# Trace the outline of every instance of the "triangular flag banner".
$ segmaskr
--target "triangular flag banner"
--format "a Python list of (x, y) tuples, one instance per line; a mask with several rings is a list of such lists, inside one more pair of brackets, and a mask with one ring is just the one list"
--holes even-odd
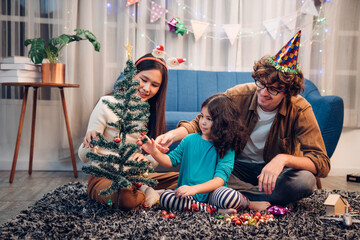
[(266, 29), (272, 37), (274, 39), (275, 39), (277, 34), (279, 23), (279, 19), (275, 18), (277, 19), (272, 19), (265, 21), (263, 21), (263, 25), (264, 25)]
[(227, 35), (229, 40), (232, 46), (234, 42), (237, 37), (238, 33), (240, 29), (240, 24), (224, 24), (223, 26), (225, 31)]
[(301, 8), (301, 13), (307, 14), (315, 16), (318, 16), (318, 12), (314, 4), (313, 0), (307, 0), (303, 5)]
[(140, 0), (125, 0), (127, 1), (126, 6), (129, 6), (139, 1)]
[(294, 12), (290, 14), (291, 15), (286, 16), (281, 19), (282, 23), (287, 26), (288, 29), (292, 32), (294, 32), (296, 25), (297, 16), (297, 12)]
[(199, 38), (200, 39), (208, 25), (210, 24), (206, 22), (195, 21), (197, 20), (191, 20), (191, 22), (195, 38), (196, 42)]
[(167, 12), (168, 11), (164, 8), (163, 8), (159, 5), (152, 1), (151, 11), (150, 18), (150, 22), (152, 23), (158, 20), (161, 16)]

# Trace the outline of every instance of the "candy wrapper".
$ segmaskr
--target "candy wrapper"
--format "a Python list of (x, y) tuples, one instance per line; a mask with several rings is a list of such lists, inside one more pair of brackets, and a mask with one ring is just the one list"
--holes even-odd
[(267, 209), (267, 211), (275, 215), (283, 215), (289, 213), (290, 211), (289, 209), (284, 207), (278, 206), (274, 205), (276, 206), (272, 206)]

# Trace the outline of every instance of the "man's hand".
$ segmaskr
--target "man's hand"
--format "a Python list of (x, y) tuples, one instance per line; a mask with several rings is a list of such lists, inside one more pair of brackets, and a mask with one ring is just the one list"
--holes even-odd
[(286, 160), (287, 162), (288, 155), (284, 154), (279, 154), (275, 157), (267, 164), (265, 166), (258, 177), (259, 187), (259, 191), (262, 191), (263, 188), (266, 194), (271, 194), (274, 189), (275, 189), (275, 185), (278, 177), (286, 165)]
[(182, 140), (188, 133), (185, 127), (180, 127), (178, 128), (177, 128), (168, 132), (157, 137), (155, 141), (159, 150), (163, 153), (166, 153), (169, 149), (168, 147), (173, 143)]
[(197, 194), (197, 190), (196, 186), (197, 185), (193, 186), (184, 185), (180, 187), (176, 190), (175, 191), (175, 195), (177, 198), (181, 198), (182, 199), (188, 196), (192, 196), (196, 194)]
[(174, 137), (173, 131), (170, 131), (168, 132), (158, 136), (155, 141), (159, 146), (160, 144), (160, 147), (167, 148), (174, 142), (175, 135)]
[(87, 147), (88, 149), (89, 147), (93, 148), (93, 145), (91, 144), (90, 143), (92, 139), (97, 140), (98, 140), (97, 131), (95, 130), (89, 130), (86, 134), (83, 140), (83, 148)]

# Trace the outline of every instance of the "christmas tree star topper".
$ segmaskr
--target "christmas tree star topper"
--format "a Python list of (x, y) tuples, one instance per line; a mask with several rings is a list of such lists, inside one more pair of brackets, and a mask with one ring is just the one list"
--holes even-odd
[(129, 60), (132, 59), (132, 53), (131, 53), (133, 46), (130, 45), (128, 40), (127, 45), (124, 45), (124, 49), (125, 48), (127, 53), (127, 57)]

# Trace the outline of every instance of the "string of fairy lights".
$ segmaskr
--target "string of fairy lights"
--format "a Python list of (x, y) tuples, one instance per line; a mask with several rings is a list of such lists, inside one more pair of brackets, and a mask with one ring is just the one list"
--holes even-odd
[[(306, 39), (303, 35), (300, 46), (312, 45), (313, 43), (317, 42), (321, 43), (325, 41), (329, 31), (329, 27), (324, 16), (324, 3), (329, 1), (322, 0), (320, 5), (317, 17), (314, 17), (313, 21), (307, 21), (307, 23), (300, 25), (295, 29), (304, 29), (312, 26), (312, 30), (310, 34), (307, 34)], [(217, 28), (222, 25), (216, 23), (211, 19), (207, 18), (207, 16), (185, 4), (180, 1), (176, 1), (178, 6), (195, 19), (200, 19), (205, 22), (210, 23), (208, 27)], [(268, 34), (268, 32), (265, 27), (256, 28), (249, 25), (245, 27), (242, 23), (242, 27), (236, 37), (235, 42), (242, 38), (253, 37), (261, 35)], [(229, 41), (229, 38), (210, 35), (217, 31), (212, 29), (206, 31), (201, 38), (222, 41)], [(155, 46), (159, 45), (143, 30), (137, 28), (141, 37), (146, 38), (149, 42)], [(136, 28), (138, 24), (136, 21), (136, 12), (137, 10), (134, 6), (132, 14), (130, 14), (126, 11)], [(294, 13), (296, 12), (296, 16), (293, 20), (301, 23), (302, 12), (298, 8)], [(276, 37), (282, 37), (285, 31), (288, 31), (285, 26), (281, 29), (279, 25), (279, 30), (277, 33)], [(161, 20), (167, 24), (170, 20), (163, 16), (157, 20), (159, 21), (151, 24), (162, 24)], [(141, 4), (146, 4), (143, 6), (147, 11), (151, 12), (147, 2), (137, 2), (136, 4), (139, 8)], [(188, 62), (184, 64), (187, 68), (192, 69), (193, 63), (188, 58)], [(167, 10), (166, 16), (177, 16), (171, 10)], [(187, 28), (186, 35), (195, 34), (193, 30)], [(182, 22), (190, 22), (191, 19), (184, 18)], [(289, 17), (291, 15), (285, 15), (278, 18), (280, 19)], [(323, 50), (321, 47), (317, 50), (322, 54)], [(319, 69), (319, 74), (323, 73), (323, 69)], [(303, 5), (306, 0), (302, 0)], [(231, 72), (231, 67), (227, 69)], [(318, 36), (321, 36), (320, 40)]]

